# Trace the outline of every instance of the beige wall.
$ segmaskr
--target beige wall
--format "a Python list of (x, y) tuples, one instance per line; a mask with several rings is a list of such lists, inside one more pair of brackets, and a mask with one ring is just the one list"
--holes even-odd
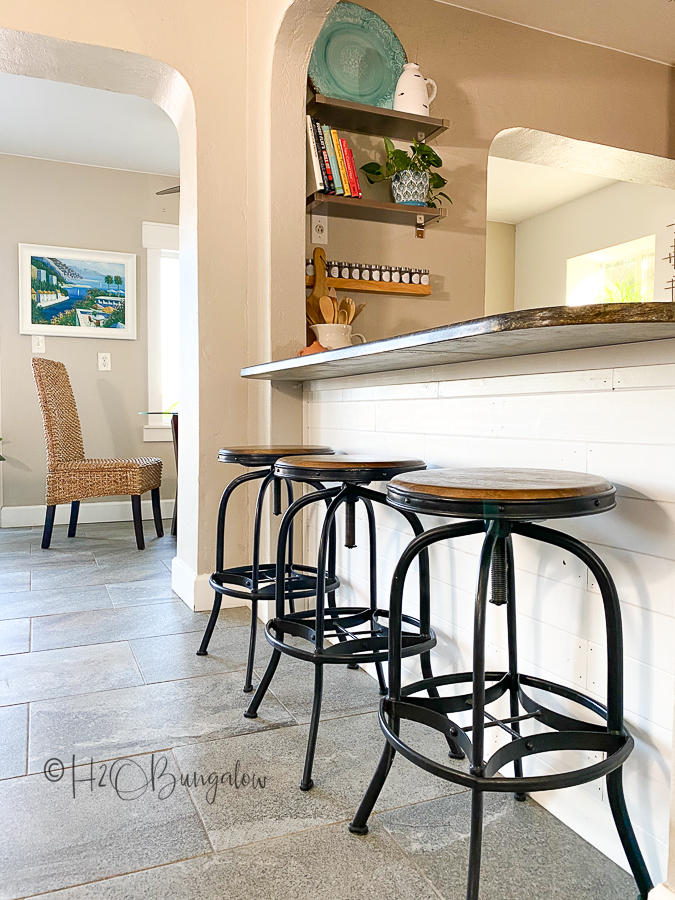
[(493, 315), (514, 310), (516, 247), (516, 226), (511, 224), (487, 221), (486, 226), (486, 260), (485, 283), (485, 315)]
[[(79, 410), (87, 456), (102, 457), (154, 455), (165, 459), (162, 496), (170, 499), (175, 487), (175, 468), (171, 443), (143, 443), (142, 426), (147, 423), (137, 412), (147, 409), (147, 323), (145, 254), (142, 247), (141, 224), (144, 220), (177, 224), (178, 206), (176, 197), (155, 197), (155, 192), (176, 183), (172, 178), (10, 156), (0, 156), (0, 269), (3, 273), (0, 301), (0, 413), (3, 441), (3, 506), (22, 506), (44, 504), (45, 452), (41, 418), (31, 371), (31, 336), (18, 334), (18, 242), (132, 253), (137, 254), (137, 341), (46, 336), (46, 357), (62, 361), (68, 369)], [(112, 372), (98, 372), (97, 353), (104, 350), (111, 352)]]

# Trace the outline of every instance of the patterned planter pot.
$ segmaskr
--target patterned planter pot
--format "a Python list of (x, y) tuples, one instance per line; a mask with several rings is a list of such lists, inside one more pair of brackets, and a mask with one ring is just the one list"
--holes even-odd
[(391, 182), (392, 186), (392, 192), (396, 203), (411, 205), (426, 205), (426, 198), (429, 188), (429, 174), (426, 172), (419, 172), (411, 170), (407, 170), (393, 175)]

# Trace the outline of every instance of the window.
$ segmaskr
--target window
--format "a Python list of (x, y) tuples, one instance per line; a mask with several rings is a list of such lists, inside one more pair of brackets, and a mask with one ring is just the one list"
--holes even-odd
[[(179, 273), (178, 226), (143, 222), (143, 245), (146, 249), (148, 330), (148, 410), (170, 412), (177, 409), (180, 377), (179, 354)], [(144, 441), (171, 441), (170, 416), (148, 416), (148, 422), (144, 429)]]
[(600, 303), (650, 302), (654, 300), (655, 235), (642, 238), (573, 258), (567, 259), (567, 305), (576, 306)]

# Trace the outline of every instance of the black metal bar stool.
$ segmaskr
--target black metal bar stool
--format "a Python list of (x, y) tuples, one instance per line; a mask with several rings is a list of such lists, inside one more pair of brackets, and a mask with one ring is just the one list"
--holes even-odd
[[(275, 476), (274, 464), (281, 457), (311, 453), (319, 456), (334, 454), (332, 448), (316, 446), (265, 445), (259, 446), (224, 448), (219, 451), (218, 458), (220, 462), (235, 463), (254, 470), (234, 478), (227, 486), (220, 500), (217, 524), (216, 569), (209, 581), (215, 593), (212, 611), (197, 656), (208, 655), (208, 647), (219, 615), (223, 595), (251, 602), (250, 641), (243, 692), (251, 692), (257, 630), (258, 601), (271, 600), (274, 596), (277, 570), (275, 563), (260, 563), (260, 544), (262, 516), (265, 496), (269, 487), (273, 486), (273, 514), (281, 515), (281, 487), (285, 480), (289, 505), (294, 502), (291, 479)], [(253, 531), (252, 562), (247, 565), (224, 568), (224, 548), (226, 513), (229, 500), (236, 488), (252, 480), (262, 480), (257, 497)], [(292, 533), (289, 538), (288, 563), (282, 559), (281, 568), (291, 605), (297, 599), (313, 596), (316, 589), (316, 569), (293, 563)], [(334, 547), (328, 577), (323, 577), (326, 590), (333, 592), (340, 584), (334, 575)]]
[[(395, 475), (425, 468), (424, 462), (416, 459), (387, 459), (348, 455), (323, 457), (289, 457), (276, 461), (275, 472), (278, 477), (313, 483), (339, 483), (335, 486), (299, 498), (287, 510), (280, 526), (277, 549), (277, 572), (281, 570), (294, 517), (305, 507), (316, 502), (329, 501), (319, 544), (317, 567), (316, 609), (298, 612), (286, 612), (287, 586), (279, 576), (276, 583), (276, 616), (266, 624), (265, 636), (274, 649), (269, 664), (245, 715), (253, 719), (275, 673), (282, 653), (313, 663), (315, 667), (313, 707), (304, 770), (300, 788), (304, 791), (313, 788), (312, 771), (320, 716), (323, 687), (323, 666), (327, 664), (345, 664), (354, 669), (366, 663), (375, 663), (381, 694), (387, 691), (381, 665), (387, 658), (387, 628), (383, 622), (388, 616), (388, 611), (377, 608), (375, 503), (386, 505), (386, 496), (365, 486), (371, 482), (387, 481)], [(355, 546), (355, 507), (357, 502), (364, 502), (368, 520), (370, 573), (369, 603), (368, 607), (337, 607), (330, 594), (325, 606), (327, 586), (324, 582), (329, 541), (338, 508), (345, 505), (346, 531), (345, 544), (349, 549)], [(404, 614), (401, 620), (412, 628), (401, 636), (403, 657), (420, 654), (424, 678), (432, 678), (429, 654), (437, 642), (430, 625), (428, 559), (424, 553), (420, 559), (420, 605), (419, 620)], [(400, 510), (418, 536), (423, 530), (416, 515), (404, 508)], [(306, 648), (284, 642), (285, 637), (301, 638), (308, 643)], [(452, 754), (463, 755), (453, 741), (448, 741)], [(326, 640), (332, 638), (336, 643), (326, 646)]]
[[(401, 556), (392, 581), (389, 626), (389, 688), (380, 708), (380, 724), (387, 742), (375, 774), (349, 830), (365, 835), (367, 821), (387, 777), (396, 752), (428, 772), (472, 790), (472, 803), (467, 900), (478, 900), (484, 791), (514, 792), (519, 800), (527, 793), (576, 786), (605, 776), (613, 818), (643, 900), (653, 886), (629, 819), (622, 786), (622, 767), (633, 747), (633, 739), (623, 723), (623, 652), (621, 615), (617, 591), (609, 571), (599, 557), (581, 541), (531, 521), (589, 515), (612, 509), (616, 505), (614, 485), (593, 475), (554, 471), (519, 469), (441, 469), (396, 477), (388, 486), (388, 503), (404, 511), (474, 520), (437, 527), (415, 538)], [(550, 681), (519, 673), (517, 656), (516, 607), (512, 533), (562, 548), (580, 559), (593, 573), (601, 592), (606, 623), (608, 673), (606, 706), (578, 691)], [(407, 686), (401, 686), (401, 626), (403, 589), (407, 571), (416, 556), (438, 541), (484, 532), (474, 613), (473, 671), (426, 679)], [(469, 773), (430, 759), (400, 738), (401, 721), (418, 722), (456, 740), (472, 762)], [(523, 776), (522, 759), (535, 754), (563, 750), (597, 751), (607, 758), (587, 767), (547, 776)], [(506, 607), (509, 671), (484, 671), (487, 602)], [(548, 709), (526, 689), (563, 698), (593, 713), (604, 724), (596, 724)], [(510, 740), (485, 760), (484, 731), (498, 726)], [(429, 689), (470, 683), (471, 693), (439, 698), (415, 696)], [(506, 694), (510, 699), (510, 716), (499, 719), (485, 708)], [(472, 725), (463, 728), (449, 716), (472, 710)], [(521, 734), (521, 727), (529, 720), (547, 727), (532, 734)], [(513, 762), (514, 777), (501, 776), (500, 769)]]

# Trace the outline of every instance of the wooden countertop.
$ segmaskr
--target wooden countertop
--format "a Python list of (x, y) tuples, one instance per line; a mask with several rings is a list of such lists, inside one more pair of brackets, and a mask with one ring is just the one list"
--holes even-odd
[(241, 369), (242, 377), (264, 380), (296, 382), (479, 360), (664, 339), (675, 337), (675, 303), (604, 304), (579, 307), (551, 307), (516, 311), (472, 320), (323, 353), (266, 363)]

